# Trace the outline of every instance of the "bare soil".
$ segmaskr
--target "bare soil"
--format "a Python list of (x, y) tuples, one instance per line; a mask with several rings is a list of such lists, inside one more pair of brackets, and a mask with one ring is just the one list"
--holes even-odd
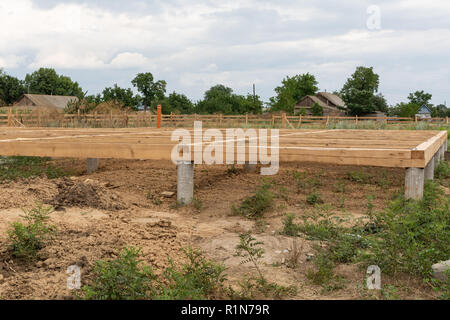
[[(180, 263), (182, 247), (192, 246), (202, 249), (208, 258), (226, 265), (229, 284), (234, 286), (244, 278), (256, 274), (250, 264), (241, 264), (241, 259), (234, 256), (240, 233), (253, 229), (257, 239), (263, 241), (265, 252), (262, 269), (268, 279), (282, 285), (296, 285), (299, 293), (291, 299), (366, 299), (368, 294), (362, 289), (366, 272), (356, 265), (340, 265), (336, 271), (345, 278), (345, 288), (331, 292), (323, 292), (321, 287), (313, 285), (306, 277), (306, 272), (314, 266), (307, 258), (307, 254), (313, 253), (312, 245), (319, 242), (298, 239), (300, 255), (296, 269), (288, 268), (287, 262), (292, 254), (293, 238), (279, 235), (285, 213), (294, 213), (299, 217), (315, 214), (315, 208), (307, 204), (306, 199), (311, 192), (319, 194), (325, 203), (323, 207), (350, 224), (366, 215), (370, 195), (374, 210), (382, 210), (393, 195), (403, 190), (404, 170), (398, 169), (340, 166), (305, 163), (301, 164), (282, 164), (278, 175), (268, 178), (255, 174), (245, 174), (238, 165), (237, 173), (224, 166), (197, 166), (195, 170), (195, 188), (196, 206), (178, 207), (175, 196), (168, 199), (160, 194), (165, 191), (176, 192), (176, 168), (171, 162), (151, 161), (101, 160), (99, 170), (88, 176), (85, 171), (85, 160), (59, 159), (53, 161), (54, 165), (70, 169), (76, 173), (74, 177), (50, 180), (42, 177), (0, 184), (0, 299), (71, 299), (73, 294), (66, 288), (67, 268), (74, 263), (82, 267), (82, 284), (89, 282), (92, 267), (97, 260), (113, 258), (125, 245), (142, 247), (146, 262), (159, 273), (167, 266), (169, 257)], [(22, 208), (31, 208), (38, 201), (54, 206), (55, 210), (51, 215), (51, 221), (59, 228), (55, 239), (39, 253), (39, 260), (31, 265), (14, 260), (7, 251), (7, 230), (12, 222), (21, 219)], [(239, 205), (243, 198), (251, 194), (265, 179), (271, 180), (276, 197), (275, 205), (265, 218), (267, 225), (261, 228), (255, 225), (254, 221), (232, 215), (232, 205)], [(436, 294), (419, 280), (400, 277), (393, 279), (385, 276), (382, 284), (392, 284), (402, 289), (395, 293), (397, 298), (422, 299), (436, 298)], [(305, 172), (306, 187), (299, 190), (292, 171)], [(364, 177), (359, 181), (355, 177)]]

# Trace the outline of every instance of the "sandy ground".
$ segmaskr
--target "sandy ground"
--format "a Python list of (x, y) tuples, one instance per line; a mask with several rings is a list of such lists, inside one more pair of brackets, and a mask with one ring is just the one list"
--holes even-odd
[[(361, 288), (365, 276), (364, 271), (354, 265), (340, 265), (336, 271), (346, 279), (346, 288), (326, 294), (306, 278), (307, 270), (314, 266), (306, 258), (312, 251), (313, 241), (298, 239), (298, 246), (301, 252), (298, 265), (294, 270), (285, 265), (291, 254), (292, 238), (279, 235), (285, 213), (294, 213), (299, 217), (313, 214), (316, 209), (306, 203), (305, 198), (314, 189), (326, 202), (323, 210), (331, 212), (350, 223), (366, 214), (370, 195), (375, 210), (382, 210), (395, 193), (403, 191), (404, 171), (399, 169), (334, 166), (314, 164), (282, 164), (279, 174), (269, 178), (273, 185), (272, 190), (276, 195), (275, 206), (267, 215), (265, 229), (256, 228), (254, 221), (231, 215), (233, 204), (237, 205), (266, 179), (257, 174), (245, 174), (239, 166), (234, 174), (225, 166), (197, 166), (195, 170), (195, 196), (200, 206), (176, 207), (176, 196), (169, 198), (160, 195), (165, 191), (176, 192), (176, 168), (171, 162), (149, 161), (101, 160), (99, 170), (91, 175), (86, 174), (84, 160), (54, 159), (55, 165), (72, 169), (75, 173), (74, 177), (56, 179), (38, 178), (0, 184), (0, 298), (5, 299), (70, 299), (72, 293), (66, 289), (67, 269), (70, 265), (77, 264), (82, 267), (82, 284), (89, 282), (91, 269), (96, 260), (113, 258), (122, 247), (131, 245), (141, 247), (145, 256), (144, 260), (159, 272), (166, 266), (169, 256), (179, 263), (182, 248), (192, 246), (202, 249), (207, 257), (225, 264), (230, 285), (256, 272), (251, 265), (240, 263), (242, 259), (234, 256), (235, 248), (239, 241), (239, 233), (254, 229), (257, 239), (263, 241), (265, 252), (262, 268), (268, 279), (282, 285), (296, 285), (299, 293), (291, 299), (364, 299)], [(50, 218), (59, 230), (53, 242), (39, 252), (39, 261), (31, 265), (25, 265), (11, 259), (6, 249), (6, 231), (12, 222), (21, 219), (22, 208), (31, 208), (38, 200), (56, 208)], [(429, 288), (415, 280), (401, 279), (402, 284), (408, 283), (408, 290), (399, 293), (399, 298), (431, 298), (436, 297)], [(299, 191), (292, 171), (304, 172), (308, 187)], [(366, 182), (348, 178), (350, 173), (361, 173)], [(384, 278), (385, 283), (395, 284), (397, 280)]]

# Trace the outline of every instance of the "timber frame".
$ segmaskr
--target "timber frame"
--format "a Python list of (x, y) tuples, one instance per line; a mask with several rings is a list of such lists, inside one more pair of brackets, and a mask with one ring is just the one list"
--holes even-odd
[[(436, 154), (440, 160), (447, 147), (447, 131), (370, 130), (358, 130), (280, 129), (279, 134), (279, 162), (315, 162), (342, 165), (350, 165), (413, 168), (425, 169), (431, 161), (436, 161)], [(37, 156), (87, 158), (93, 159), (106, 158), (170, 160), (172, 150), (179, 142), (170, 140), (174, 129), (138, 128), (112, 129), (31, 128), (8, 128), (2, 127), (0, 131), (0, 156)], [(418, 195), (410, 192), (412, 198), (420, 198), (420, 189)], [(247, 147), (245, 159), (249, 158)], [(222, 131), (225, 137), (225, 129), (217, 129)], [(194, 129), (187, 129), (193, 134)], [(272, 130), (268, 129), (269, 137)]]

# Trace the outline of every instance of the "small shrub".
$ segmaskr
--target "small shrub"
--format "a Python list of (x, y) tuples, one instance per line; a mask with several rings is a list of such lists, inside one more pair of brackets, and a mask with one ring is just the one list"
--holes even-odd
[(246, 258), (240, 263), (243, 264), (250, 262), (254, 265), (261, 279), (264, 279), (263, 275), (258, 265), (260, 259), (263, 257), (264, 249), (259, 247), (265, 243), (258, 241), (252, 236), (251, 232), (247, 232), (239, 235), (240, 239), (240, 243), (236, 247), (236, 252), (235, 256)]
[(324, 202), (319, 194), (315, 193), (311, 193), (306, 199), (306, 202), (310, 205), (320, 204), (324, 203)]
[(265, 212), (270, 209), (273, 205), (273, 200), (274, 196), (270, 190), (271, 184), (264, 184), (255, 191), (254, 195), (248, 197), (243, 200), (239, 208), (233, 207), (233, 213), (241, 215), (251, 219), (258, 219), (263, 217)]
[(22, 217), (24, 218), (26, 223), (16, 222), (12, 223), (12, 229), (8, 230), (8, 233), (10, 245), (9, 249), (11, 250), (13, 256), (25, 260), (32, 260), (36, 258), (38, 251), (44, 247), (46, 243), (51, 237), (51, 236), (57, 229), (53, 226), (48, 224), (48, 220), (50, 219), (50, 214), (54, 209), (50, 206), (46, 207), (41, 204), (38, 204), (29, 211), (23, 210), (24, 214)]
[(142, 265), (142, 261), (139, 260), (141, 253), (140, 249), (131, 247), (129, 248), (124, 248), (116, 259), (109, 261), (97, 261), (93, 269), (94, 278), (92, 284), (84, 286), (82, 289), (84, 293), (84, 299), (89, 300), (136, 300), (149, 299), (156, 294), (153, 284), (156, 278), (149, 267)]
[(183, 250), (189, 261), (180, 268), (176, 266), (172, 260), (169, 261), (170, 265), (163, 274), (163, 281), (168, 284), (161, 285), (161, 290), (156, 299), (171, 300), (202, 300), (210, 298), (214, 295), (219, 293), (222, 288), (225, 279), (223, 275), (225, 268), (223, 265), (219, 265), (205, 259), (200, 251), (190, 248)]
[(295, 237), (298, 236), (299, 230), (300, 232), (300, 227), (296, 224), (294, 222), (295, 218), (295, 214), (287, 214), (284, 219), (283, 222), (283, 229), (281, 233), (282, 234), (289, 236)]
[(192, 204), (194, 208), (197, 212), (200, 212), (202, 209), (203, 208), (203, 204), (201, 200), (197, 198), (194, 197), (192, 201)]

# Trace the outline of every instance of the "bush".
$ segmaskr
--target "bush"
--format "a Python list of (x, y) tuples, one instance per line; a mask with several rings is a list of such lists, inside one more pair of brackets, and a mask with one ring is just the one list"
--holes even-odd
[(295, 218), (295, 214), (287, 214), (284, 219), (283, 222), (283, 229), (281, 233), (282, 234), (289, 236), (295, 237), (298, 236), (299, 230), (300, 232), (300, 227), (296, 224), (294, 222)]
[(8, 233), (10, 245), (9, 249), (12, 251), (12, 255), (15, 257), (26, 260), (31, 260), (35, 259), (39, 250), (43, 248), (52, 235), (57, 230), (54, 226), (47, 224), (50, 217), (50, 213), (53, 211), (53, 207), (45, 207), (40, 203), (29, 211), (23, 210), (24, 214), (23, 217), (27, 223), (15, 222), (12, 225), (12, 229), (8, 230)]
[(225, 279), (223, 273), (225, 269), (223, 265), (218, 265), (205, 259), (200, 252), (191, 248), (184, 250), (185, 254), (188, 259), (188, 263), (181, 268), (177, 268), (173, 261), (170, 259), (170, 267), (166, 269), (163, 275), (165, 281), (168, 285), (162, 285), (159, 293), (157, 299), (184, 300), (201, 300), (209, 298), (215, 294), (219, 294), (219, 292)]
[(155, 277), (150, 268), (146, 266), (142, 266), (142, 262), (138, 260), (141, 255), (140, 249), (129, 247), (131, 248), (124, 248), (116, 259), (109, 261), (97, 261), (93, 269), (94, 279), (92, 285), (87, 285), (82, 288), (85, 300), (135, 300), (148, 299), (154, 296), (156, 292), (153, 285)]
[(271, 184), (264, 184), (255, 191), (254, 195), (248, 197), (244, 199), (239, 208), (233, 207), (232, 209), (235, 214), (239, 214), (251, 219), (258, 219), (263, 217), (265, 212), (270, 209), (273, 205), (273, 200), (274, 196), (270, 190)]
[(144, 299), (165, 300), (197, 300), (211, 298), (214, 294), (221, 294), (222, 284), (225, 279), (223, 275), (225, 268), (205, 259), (200, 252), (189, 248), (184, 251), (189, 261), (180, 267), (176, 266), (173, 260), (169, 259), (170, 266), (159, 277), (154, 274), (149, 266), (143, 266), (139, 258), (141, 254), (140, 250), (135, 248), (124, 248), (117, 259), (109, 261), (97, 261), (93, 271), (94, 276), (92, 284), (83, 287), (84, 299), (91, 300), (140, 300)]

